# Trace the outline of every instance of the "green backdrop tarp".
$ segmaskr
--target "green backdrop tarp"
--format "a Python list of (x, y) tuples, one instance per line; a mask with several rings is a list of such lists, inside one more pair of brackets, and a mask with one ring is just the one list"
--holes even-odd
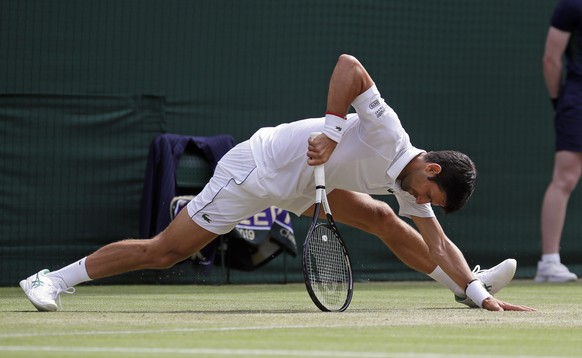
[(145, 96), (126, 97), (45, 95), (0, 95), (0, 134), (2, 141), (0, 148), (0, 230), (0, 270), (12, 274), (37, 265), (60, 265), (73, 256), (83, 255), (121, 235), (136, 236), (139, 216), (135, 209), (140, 205), (147, 152), (151, 139), (160, 131), (164, 116), (164, 98)]
[[(552, 116), (541, 72), (541, 56), (554, 0), (450, 0), (434, 1), (412, 0), (247, 0), (188, 1), (176, 0), (108, 0), (92, 1), (56, 0), (0, 1), (0, 267), (3, 273), (0, 285), (12, 285), (40, 268), (56, 269), (104, 244), (137, 233), (140, 198), (149, 143), (155, 135), (165, 132), (199, 136), (229, 133), (241, 142), (260, 127), (324, 114), (328, 80), (339, 53), (352, 53), (364, 63), (388, 102), (395, 108), (417, 147), (431, 150), (456, 148), (473, 156), (481, 175), (476, 193), (462, 213), (440, 217), (448, 234), (464, 251), (471, 265), (489, 266), (509, 256), (519, 259), (518, 277), (531, 277), (539, 254), (539, 213), (542, 196), (551, 175), (553, 151)], [(344, 228), (358, 280), (424, 279), (400, 264), (378, 239)], [(301, 279), (300, 258), (280, 257), (254, 273), (231, 272), (232, 282), (263, 282)], [(576, 220), (582, 212), (579, 190), (571, 199), (562, 252), (563, 261), (582, 274), (582, 244)], [(198, 277), (186, 263), (173, 270), (137, 275), (126, 275), (106, 282), (214, 282), (224, 278), (220, 268), (210, 277)], [(294, 224), (299, 246), (306, 232), (306, 219), (295, 219)]]

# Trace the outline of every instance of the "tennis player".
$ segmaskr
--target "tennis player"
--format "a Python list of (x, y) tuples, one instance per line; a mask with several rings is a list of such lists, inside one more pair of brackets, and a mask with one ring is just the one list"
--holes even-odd
[[(434, 214), (432, 206), (440, 206), (447, 212), (457, 211), (467, 202), (475, 187), (477, 172), (470, 158), (456, 151), (428, 152), (414, 147), (395, 112), (385, 102), (368, 73), (357, 58), (341, 54), (330, 79), (326, 118), (307, 119), (259, 130), (248, 140), (237, 145), (220, 160), (210, 181), (162, 233), (148, 240), (125, 239), (105, 246), (88, 256), (55, 272), (45, 269), (21, 281), (20, 285), (33, 305), (40, 311), (57, 311), (60, 292), (72, 293), (76, 284), (141, 269), (164, 269), (186, 259), (212, 241), (218, 235), (227, 233), (241, 221), (270, 206), (276, 206), (299, 215), (312, 215), (314, 188), (313, 165), (325, 164), (326, 180), (330, 203), (337, 221), (356, 227), (379, 237), (407, 265), (430, 276), (450, 289), (463, 303), (493, 311), (506, 310), (528, 311), (532, 308), (502, 301), (491, 296), (511, 281), (515, 272), (515, 260), (507, 260), (490, 270), (472, 272), (461, 252), (445, 234)], [(374, 199), (368, 194), (395, 195), (400, 207), (399, 214), (412, 219), (418, 231), (399, 218), (386, 203)], [(311, 132), (324, 132), (314, 139), (309, 139)], [(356, 114), (347, 114), (351, 105), (355, 108)]]

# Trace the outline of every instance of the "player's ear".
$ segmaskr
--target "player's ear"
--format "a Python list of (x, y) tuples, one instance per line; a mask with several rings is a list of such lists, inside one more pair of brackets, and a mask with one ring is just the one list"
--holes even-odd
[(435, 163), (428, 163), (426, 167), (425, 168), (426, 173), (432, 176), (437, 175), (441, 172), (442, 168), (439, 164)]

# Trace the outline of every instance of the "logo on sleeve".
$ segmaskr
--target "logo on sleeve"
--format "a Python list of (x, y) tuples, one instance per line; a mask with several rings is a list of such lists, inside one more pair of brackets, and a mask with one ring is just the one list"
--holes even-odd
[(390, 188), (387, 189), (387, 190), (390, 194), (394, 194), (394, 189)]
[(206, 222), (210, 223), (211, 221), (211, 220), (208, 215), (209, 214), (203, 214), (202, 217)]
[(369, 108), (372, 109), (373, 109), (379, 105), (380, 105), (380, 104), (379, 100), (375, 100), (369, 104)]
[(378, 118), (383, 115), (386, 110), (384, 107), (382, 107), (378, 109), (375, 113), (376, 117)]

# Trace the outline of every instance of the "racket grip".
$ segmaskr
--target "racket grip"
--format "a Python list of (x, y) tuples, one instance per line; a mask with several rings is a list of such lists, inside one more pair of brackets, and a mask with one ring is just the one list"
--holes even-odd
[[(314, 171), (315, 183), (317, 187), (321, 186), (325, 189), (325, 176), (324, 167), (323, 165), (319, 165), (314, 167)], [(310, 139), (313, 139), (319, 135), (323, 133), (321, 132), (312, 132), (310, 135)]]
[(314, 167), (314, 174), (316, 187), (326, 188), (325, 187), (325, 175), (324, 166), (322, 165), (318, 165)]

